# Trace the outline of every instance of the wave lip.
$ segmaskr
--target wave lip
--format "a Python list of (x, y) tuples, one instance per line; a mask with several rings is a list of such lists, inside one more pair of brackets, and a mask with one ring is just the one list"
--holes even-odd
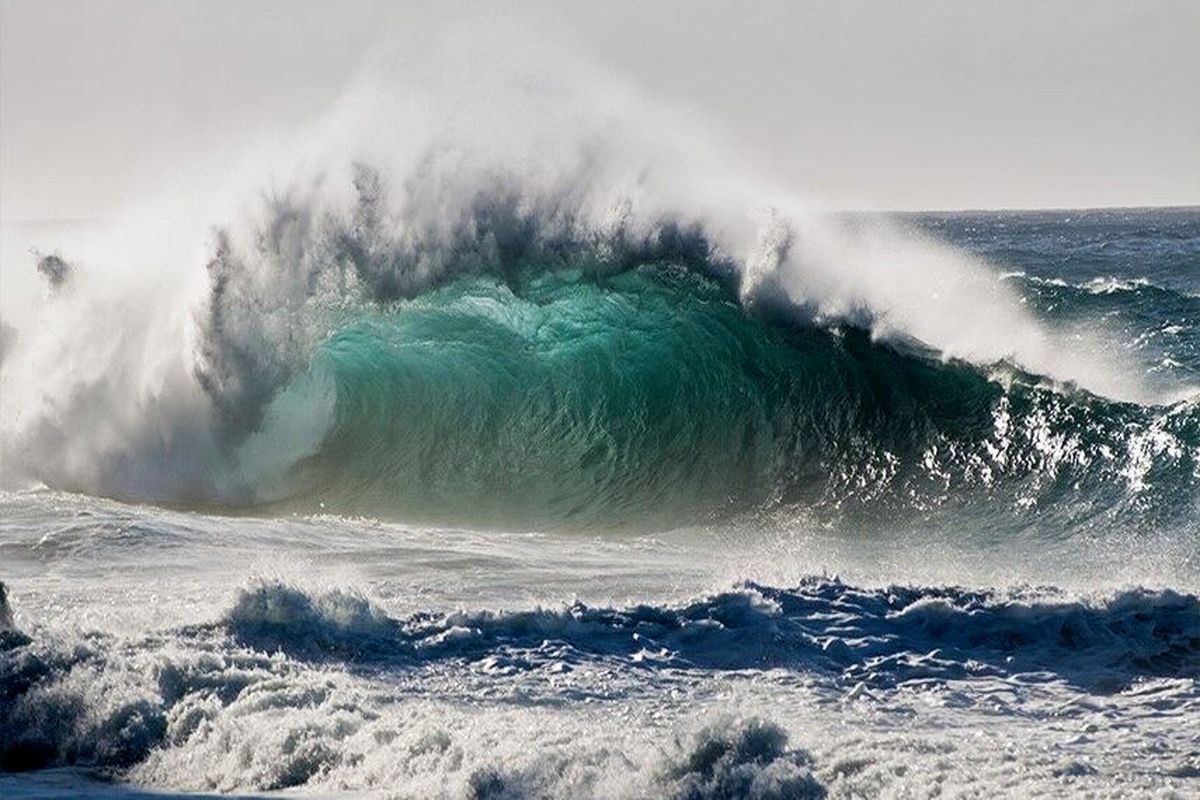
[(1051, 593), (1006, 594), (947, 588), (896, 587), (863, 590), (834, 580), (812, 579), (791, 590), (750, 584), (679, 607), (640, 605), (623, 609), (589, 607), (578, 603), (563, 609), (418, 615), (404, 620), (390, 619), (363, 598), (336, 593), (314, 597), (282, 584), (268, 584), (244, 591), (223, 624), (243, 644), (302, 657), (415, 668), (435, 663), (485, 661), (493, 668), (525, 670), (602, 660), (637, 669), (674, 668), (712, 670), (780, 669), (825, 671), (847, 680), (887, 686), (918, 679), (949, 681), (981, 675), (1059, 679), (1088, 691), (1116, 691), (1145, 676), (1193, 678), (1200, 674), (1200, 597), (1166, 590), (1131, 589), (1094, 601), (1070, 599)]

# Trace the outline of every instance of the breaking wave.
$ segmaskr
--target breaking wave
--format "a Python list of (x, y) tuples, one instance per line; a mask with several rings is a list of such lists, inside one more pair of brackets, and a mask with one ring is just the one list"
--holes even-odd
[(360, 167), (353, 215), (319, 223), (300, 207), (274, 207), (249, 259), (223, 234), (208, 266), (210, 285), (190, 376), (200, 390), (184, 406), (190, 431), (139, 430), (65, 431), (58, 427), (98, 400), (90, 391), (72, 396), (24, 431), (22, 453), (72, 452), (104, 433), (101, 452), (29, 464), (32, 472), (51, 485), (157, 500), (244, 505), (285, 504), (293, 508), (502, 526), (672, 524), (785, 508), (925, 508), (977, 498), (1014, 507), (1068, 499), (1076, 516), (1127, 508), (1185, 514), (1200, 471), (1200, 417), (1192, 400), (1161, 406), (1112, 401), (1078, 386), (1028, 372), (1013, 355), (992, 361), (954, 357), (903, 331), (887, 332), (891, 315), (852, 305), (834, 313), (815, 300), (799, 302), (786, 287), (787, 272), (753, 271), (764, 258), (779, 268), (797, 246), (786, 226), (763, 233), (773, 250), (748, 264), (729, 257), (697, 226), (661, 223), (635, 234), (620, 225), (603, 235), (577, 222), (561, 200), (542, 209), (494, 188), (475, 198), (468, 215), (441, 232), (388, 239), (378, 230), (384, 201), (379, 175)]
[(394, 620), (360, 596), (338, 592), (315, 596), (282, 584), (265, 584), (243, 592), (224, 623), (239, 642), (267, 651), (281, 650), (295, 657), (414, 667), (440, 661), (488, 662), (495, 668), (530, 670), (609, 659), (632, 669), (694, 668), (707, 670), (786, 669), (829, 671), (846, 682), (890, 687), (911, 679), (950, 680), (987, 675), (1051, 675), (1091, 690), (1115, 691), (1144, 676), (1189, 677), (1200, 671), (1200, 599), (1168, 590), (1132, 589), (1090, 602), (1063, 596), (1058, 591), (978, 592), (949, 587), (865, 589), (826, 579), (813, 579), (788, 591), (752, 583), (679, 607), (592, 608), (580, 603), (565, 609), (426, 615)]
[[(829, 509), (926, 510), (951, 502), (1019, 509), (1052, 502), (1072, 518), (1180, 515), (1194, 510), (1200, 471), (1200, 418), (1187, 375), (1167, 390), (1147, 383), (1145, 365), (1110, 346), (1088, 316), (1047, 324), (995, 270), (958, 250), (881, 220), (814, 215), (788, 192), (729, 167), (696, 161), (711, 143), (684, 142), (655, 108), (552, 111), (535, 130), (488, 104), (503, 120), (415, 125), (383, 146), (348, 145), (345, 132), (377, 131), (381, 121), (342, 120), (328, 150), (306, 155), (283, 186), (218, 228), (198, 257), (194, 229), (138, 247), (138, 227), (116, 231), (106, 244), (40, 259), (51, 295), (37, 327), (4, 336), (4, 456), (10, 477), (112, 497), (211, 507), (262, 507), (512, 527), (685, 524), (738, 515)], [(505, 130), (502, 143), (479, 136), (480, 130)], [(1109, 289), (1088, 287), (1087, 297), (1103, 302)]]

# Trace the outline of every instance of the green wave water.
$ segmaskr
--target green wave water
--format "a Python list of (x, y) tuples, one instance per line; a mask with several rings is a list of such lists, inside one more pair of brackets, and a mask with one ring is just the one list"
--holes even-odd
[(1188, 513), (1197, 483), (1200, 417), (1192, 405), (1156, 408), (1110, 402), (1027, 375), (1006, 364), (980, 368), (893, 343), (877, 342), (857, 327), (818, 327), (777, 314), (749, 312), (720, 280), (676, 263), (648, 263), (604, 277), (579, 269), (526, 267), (507, 276), (463, 277), (406, 301), (351, 313), (320, 347), (305, 378), (334, 394), (334, 417), (316, 450), (291, 468), (286, 491), (295, 507), (414, 520), (516, 527), (658, 526), (795, 510), (866, 518), (965, 506), (1022, 510), (1053, 501), (1053, 517), (1073, 523), (1098, 515), (1146, 518)]

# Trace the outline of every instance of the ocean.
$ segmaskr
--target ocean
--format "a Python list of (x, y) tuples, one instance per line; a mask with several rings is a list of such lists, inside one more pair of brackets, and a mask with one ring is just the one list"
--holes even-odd
[(244, 226), (200, 231), (191, 250), (164, 233), (135, 248), (109, 227), (95, 235), (53, 224), (6, 226), (0, 543), (0, 793), (6, 797), (236, 795), (517, 798), (1193, 797), (1200, 793), (1200, 208), (870, 214), (686, 214), (488, 175), (464, 190), (430, 167), (389, 195), (386, 177), (358, 165), (336, 202), (272, 196)]

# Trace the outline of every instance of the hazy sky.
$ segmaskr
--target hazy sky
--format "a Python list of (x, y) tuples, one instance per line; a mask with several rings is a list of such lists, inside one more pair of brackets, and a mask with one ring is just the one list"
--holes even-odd
[[(797, 188), (839, 206), (882, 208), (1044, 207), (1200, 203), (1200, 1), (928, 2), (794, 2), (634, 2), (514, 4), (512, 14), (556, 23), (530, 29), (535, 34), (565, 29), (590, 58), (642, 89), (712, 120)], [(387, 37), (432, 36), (462, 19), (462, 9), (444, 21), (431, 3), (229, 0), (0, 0), (0, 214), (5, 220), (106, 215), (190, 158), (217, 163), (233, 154), (247, 131), (286, 131), (318, 115), (336, 99), (366, 53)]]

